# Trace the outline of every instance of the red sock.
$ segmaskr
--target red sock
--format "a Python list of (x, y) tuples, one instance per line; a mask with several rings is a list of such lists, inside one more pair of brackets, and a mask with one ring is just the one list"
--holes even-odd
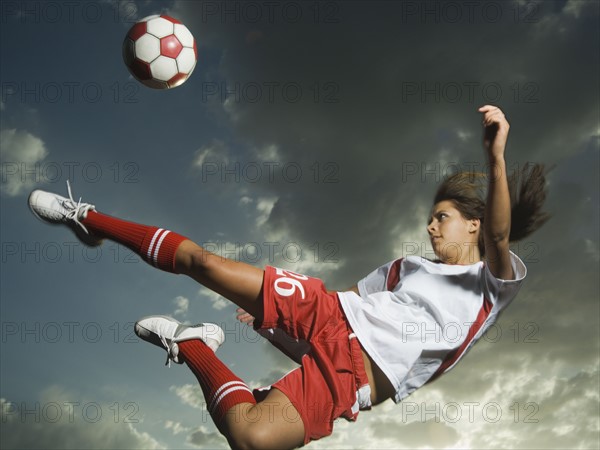
[(127, 247), (139, 255), (147, 262), (164, 271), (175, 273), (175, 253), (180, 243), (188, 238), (176, 233), (152, 226), (148, 226), (126, 221), (93, 211), (88, 211), (86, 218), (81, 221), (91, 233), (101, 238), (107, 238), (117, 242)]
[(256, 400), (247, 385), (219, 360), (213, 351), (200, 340), (190, 340), (178, 343), (180, 353), (189, 367), (197, 378), (203, 391), (208, 411), (216, 424), (220, 423), (231, 408), (240, 403), (249, 403), (256, 404)]

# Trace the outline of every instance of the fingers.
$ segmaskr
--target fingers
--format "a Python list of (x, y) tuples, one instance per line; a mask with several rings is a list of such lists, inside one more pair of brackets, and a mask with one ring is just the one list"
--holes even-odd
[(251, 314), (247, 313), (244, 309), (240, 308), (237, 308), (236, 311), (237, 315), (236, 317), (240, 322), (248, 324), (252, 324), (253, 323), (255, 318)]
[(482, 124), (487, 127), (493, 124), (499, 124), (504, 123), (509, 124), (506, 120), (505, 116), (501, 109), (495, 106), (491, 105), (484, 105), (478, 109), (478, 113), (479, 112), (483, 113), (483, 117)]
[(251, 325), (254, 321), (254, 317), (248, 314), (245, 314), (247, 315), (237, 317), (240, 322)]
[(478, 112), (480, 112), (484, 113), (490, 111), (496, 110), (500, 110), (500, 108), (496, 106), (492, 105), (482, 105), (478, 110)]
[(253, 316), (246, 312), (242, 312), (244, 313), (238, 313), (236, 317), (238, 320), (242, 321), (249, 318), (253, 317)]

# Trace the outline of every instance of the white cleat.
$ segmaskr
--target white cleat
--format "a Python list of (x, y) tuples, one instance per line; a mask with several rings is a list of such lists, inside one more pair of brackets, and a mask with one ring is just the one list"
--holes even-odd
[(95, 206), (87, 203), (81, 203), (81, 197), (77, 203), (73, 198), (69, 182), (67, 180), (67, 185), (69, 198), (41, 190), (34, 190), (30, 195), (28, 201), (31, 210), (36, 217), (45, 222), (52, 224), (63, 224), (71, 228), (80, 240), (85, 244), (92, 247), (100, 245), (103, 241), (92, 236), (87, 229), (81, 222), (87, 215), (88, 211), (95, 210)]
[(202, 341), (215, 352), (225, 340), (225, 336), (223, 330), (216, 324), (212, 323), (208, 323), (193, 325), (185, 325), (170, 317), (164, 316), (149, 316), (143, 318), (136, 322), (134, 329), (137, 336), (144, 340), (160, 347), (167, 351), (167, 359), (166, 364), (170, 364), (170, 360), (182, 365), (183, 361), (178, 357), (179, 351), (178, 342), (198, 339)]

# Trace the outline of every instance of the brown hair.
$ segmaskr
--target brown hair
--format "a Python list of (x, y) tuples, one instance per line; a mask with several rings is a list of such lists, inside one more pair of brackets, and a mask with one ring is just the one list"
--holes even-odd
[[(508, 178), (511, 206), (511, 225), (509, 241), (515, 242), (523, 239), (537, 230), (550, 218), (550, 214), (542, 211), (542, 207), (545, 201), (547, 193), (545, 176), (547, 172), (544, 165), (527, 163), (522, 169), (515, 169)], [(461, 214), (466, 219), (479, 219), (483, 225), (487, 184), (487, 174), (479, 172), (459, 172), (445, 179), (438, 189), (434, 199), (434, 204), (445, 200), (452, 201)], [(481, 257), (485, 255), (483, 233), (480, 232), (478, 245)]]

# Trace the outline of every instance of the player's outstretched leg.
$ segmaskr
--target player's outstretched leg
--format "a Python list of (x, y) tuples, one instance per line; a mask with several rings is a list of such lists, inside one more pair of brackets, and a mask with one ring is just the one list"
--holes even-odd
[(202, 324), (194, 326), (186, 326), (171, 318), (163, 316), (153, 316), (140, 319), (135, 326), (135, 332), (142, 339), (161, 347), (167, 351), (167, 358), (180, 364), (185, 362), (196, 376), (204, 394), (207, 408), (217, 427), (226, 438), (233, 448), (274, 448), (278, 449), (299, 447), (304, 443), (304, 426), (301, 420), (289, 420), (290, 417), (299, 417), (298, 411), (285, 395), (274, 388), (262, 402), (257, 403), (249, 387), (215, 356), (215, 352), (224, 340), (223, 331), (215, 324)]
[(96, 209), (94, 205), (74, 200), (68, 183), (69, 198), (40, 190), (33, 191), (29, 197), (30, 208), (37, 217), (48, 223), (65, 225), (72, 229), (80, 240), (87, 245), (94, 246), (99, 245), (102, 239), (110, 239), (129, 248), (154, 267), (172, 273), (183, 273), (234, 302), (257, 318), (262, 317), (262, 294), (263, 270), (244, 263), (231, 261), (207, 251), (181, 235), (166, 229), (134, 223), (100, 213)]
[(35, 216), (49, 223), (65, 225), (72, 229), (80, 240), (87, 245), (99, 245), (104, 238), (115, 241), (129, 248), (150, 264), (168, 272), (174, 272), (174, 256), (176, 249), (185, 237), (161, 228), (132, 223), (97, 212), (94, 205), (75, 201), (72, 196), (70, 186), (67, 182), (69, 198), (40, 190), (34, 190), (29, 197), (29, 205)]

